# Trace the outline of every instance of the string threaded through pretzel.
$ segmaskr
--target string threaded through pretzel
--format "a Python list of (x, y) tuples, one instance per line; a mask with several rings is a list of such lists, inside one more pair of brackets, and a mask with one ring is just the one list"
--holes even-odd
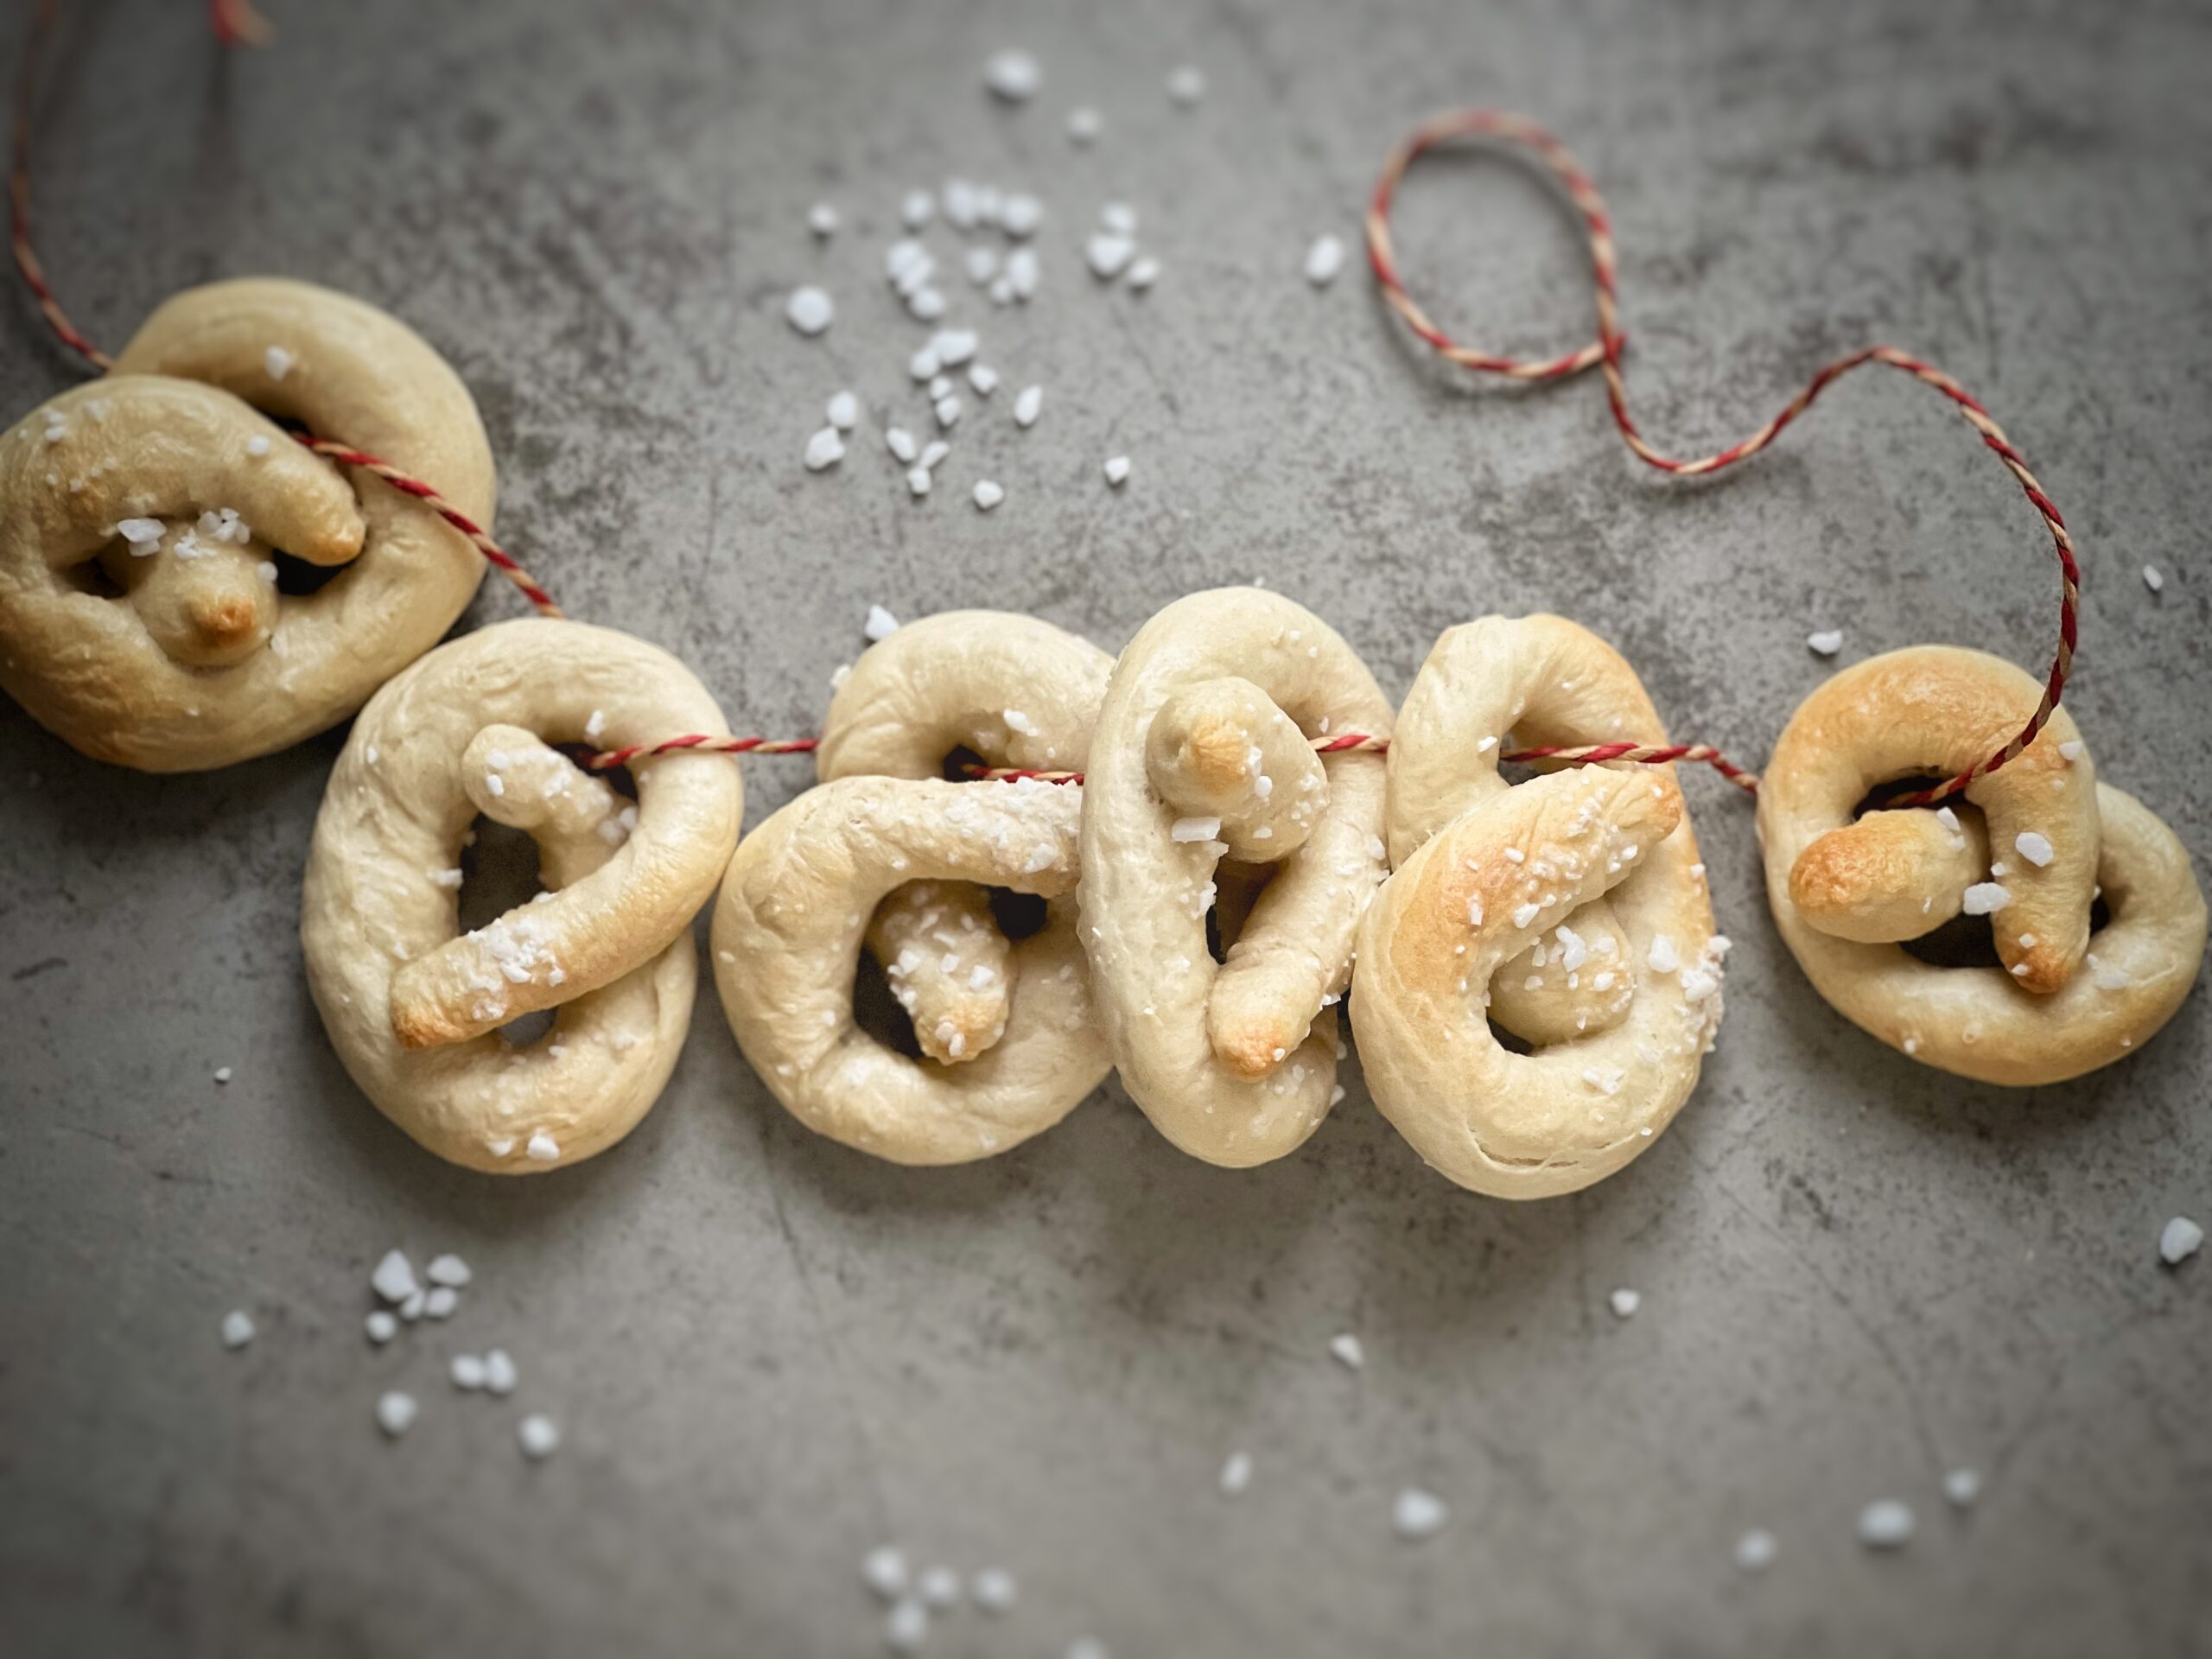
[[(1617, 257), (1609, 210), (1580, 162), (1560, 140), (1525, 116), (1489, 109), (1463, 109), (1433, 116), (1393, 148), (1372, 194), (1364, 226), (1370, 265), (1383, 297), (1412, 331), (1445, 360), (1468, 370), (1526, 382), (1548, 382), (1599, 367), (1605, 378), (1612, 416), (1631, 453), (1655, 469), (1682, 477), (1707, 475), (1754, 455), (1771, 443), (1829, 385), (1865, 363), (1878, 363), (1902, 371), (1949, 398), (2012, 474), (2050, 532), (2063, 575), (2057, 645), (2038, 707), (2024, 726), (2004, 746), (1967, 770), (1895, 803), (1897, 806), (1935, 804), (2011, 761), (2031, 743), (2060, 702), (2076, 649), (2080, 576), (2072, 539), (2061, 515), (2016, 448), (1980, 403), (1948, 374), (1895, 347), (1874, 345), (1847, 354), (1822, 366), (1783, 410), (1750, 436), (1713, 454), (1688, 461), (1667, 456), (1646, 442), (1630, 413), (1621, 359), (1627, 341), (1618, 321)], [(1408, 292), (1400, 276), (1389, 219), (1397, 190), (1412, 162), (1437, 145), (1467, 136), (1495, 139), (1534, 156), (1560, 184), (1584, 223), (1594, 284), (1599, 338), (1560, 356), (1541, 360), (1522, 360), (1482, 352), (1455, 342)], [(1755, 784), (1723, 766), (1724, 775), (1754, 791)], [(1553, 759), (1599, 759), (1560, 754)]]

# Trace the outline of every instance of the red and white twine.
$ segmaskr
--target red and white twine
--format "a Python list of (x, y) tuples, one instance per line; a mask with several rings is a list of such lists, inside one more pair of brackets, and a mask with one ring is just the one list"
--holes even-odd
[[(1717, 472), (1766, 448), (1834, 380), (1870, 361), (1901, 370), (1949, 398), (2015, 479), (2050, 531), (2063, 575), (2058, 644), (2042, 699), (2031, 721), (2004, 747), (1965, 772), (1892, 803), (1900, 806), (1937, 803), (2010, 761), (2033, 741), (2060, 702), (2076, 648), (2080, 576), (2069, 531), (2018, 451), (1980, 404), (1942, 371), (1891, 346), (1865, 347), (1825, 365), (1780, 413), (1749, 437), (1714, 454), (1688, 461), (1664, 456), (1644, 439), (1629, 411), (1621, 359), (1627, 340), (1618, 321), (1616, 254), (1608, 211), (1594, 184), (1567, 147), (1535, 122), (1509, 112), (1467, 108), (1426, 120), (1391, 151), (1372, 194), (1365, 226), (1370, 262), (1384, 298), (1414, 333), (1446, 360), (1471, 371), (1530, 382), (1559, 380), (1597, 366), (1603, 373), (1614, 419), (1629, 448), (1644, 463), (1673, 475), (1698, 476)], [(1484, 353), (1453, 341), (1408, 292), (1401, 277), (1389, 219), (1396, 193), (1411, 164), (1432, 148), (1465, 137), (1497, 140), (1534, 156), (1558, 181), (1584, 222), (1594, 283), (1598, 337), (1548, 360), (1522, 360)], [(58, 0), (39, 0), (26, 46), (13, 122), (10, 195), (11, 251), (19, 272), (56, 338), (101, 373), (113, 369), (113, 360), (73, 325), (57, 300), (31, 242), (30, 162), (34, 105), (41, 63), (60, 9)], [(471, 543), (544, 616), (563, 614), (550, 594), (483, 529), (423, 481), (341, 442), (296, 431), (303, 446), (340, 464), (367, 471), (435, 512)], [(1655, 745), (1618, 741), (1592, 746), (1554, 746), (1508, 751), (1500, 759), (1515, 762), (1668, 764), (1683, 760), (1706, 763), (1747, 792), (1757, 792), (1758, 779), (1707, 745)], [(582, 764), (601, 772), (640, 759), (680, 752), (780, 754), (811, 752), (817, 741), (690, 734), (588, 755)], [(209, 0), (210, 27), (224, 45), (264, 43), (270, 32), (249, 0)], [(1388, 741), (1363, 733), (1313, 739), (1316, 753), (1384, 752)], [(975, 766), (969, 775), (996, 779), (1081, 782), (1081, 773)]]

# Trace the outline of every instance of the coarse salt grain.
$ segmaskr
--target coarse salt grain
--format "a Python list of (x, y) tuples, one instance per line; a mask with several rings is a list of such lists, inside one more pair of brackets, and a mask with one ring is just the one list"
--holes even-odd
[(372, 1286), (377, 1294), (387, 1302), (399, 1303), (416, 1292), (417, 1285), (411, 1264), (403, 1251), (394, 1249), (388, 1251), (372, 1271)]
[(1160, 274), (1161, 267), (1158, 259), (1150, 256), (1138, 257), (1129, 267), (1125, 281), (1133, 291), (1142, 292), (1147, 290), (1155, 284)]
[(925, 1568), (917, 1579), (916, 1588), (920, 1599), (931, 1608), (942, 1610), (956, 1606), (962, 1599), (962, 1585), (958, 1573), (949, 1567), (939, 1565)]
[(1207, 842), (1217, 838), (1222, 820), (1217, 817), (1185, 817), (1176, 819), (1171, 826), (1171, 841), (1179, 843)]
[(984, 66), (984, 82), (993, 94), (1010, 103), (1023, 103), (1034, 96), (1042, 85), (1041, 67), (1033, 54), (1020, 49), (1003, 49), (990, 55)]
[(886, 1599), (894, 1599), (905, 1593), (909, 1583), (908, 1569), (904, 1552), (895, 1546), (885, 1545), (872, 1548), (863, 1558), (862, 1574), (864, 1582), (871, 1591)]
[(1836, 655), (1842, 646), (1844, 637), (1841, 630), (1829, 630), (1812, 632), (1807, 636), (1807, 644), (1809, 649), (1820, 655), (1830, 657)]
[(457, 1290), (448, 1286), (438, 1286), (427, 1291), (424, 1304), (424, 1312), (430, 1319), (442, 1320), (448, 1319), (457, 1310), (459, 1298)]
[(837, 230), (839, 220), (836, 207), (826, 202), (818, 202), (810, 208), (808, 214), (808, 223), (810, 230), (817, 237), (825, 238), (830, 237)]
[(220, 1339), (226, 1349), (235, 1350), (242, 1348), (252, 1341), (256, 1334), (256, 1325), (249, 1313), (243, 1310), (232, 1310), (223, 1317), (219, 1325)]
[(1009, 236), (1018, 238), (1030, 237), (1041, 225), (1043, 212), (1041, 203), (1033, 195), (1017, 194), (1006, 198), (999, 219), (1001, 228)]
[(983, 1568), (972, 1574), (969, 1585), (970, 1596), (979, 1608), (995, 1613), (1002, 1613), (1013, 1608), (1018, 1595), (1018, 1587), (1012, 1574), (1001, 1568)]
[(918, 465), (925, 469), (932, 471), (950, 453), (950, 445), (943, 441), (933, 440), (922, 449), (918, 460)]
[(916, 461), (918, 452), (917, 442), (912, 434), (903, 428), (893, 427), (886, 431), (887, 445), (896, 459), (910, 466)]
[(1633, 1289), (1624, 1287), (1611, 1291), (1608, 1300), (1611, 1308), (1617, 1317), (1624, 1319), (1631, 1317), (1639, 1310), (1641, 1299), (1639, 1293)]
[(1103, 118), (1096, 109), (1087, 106), (1078, 106), (1070, 111), (1066, 120), (1065, 129), (1070, 140), (1079, 146), (1086, 146), (1095, 142), (1103, 132)]
[(1948, 1471), (1943, 1478), (1942, 1487), (1946, 1499), (1955, 1507), (1962, 1509), (1972, 1506), (1979, 1497), (1982, 1482), (1980, 1471), (1971, 1467), (1959, 1467)]
[(1748, 1573), (1761, 1573), (1772, 1565), (1777, 1554), (1777, 1540), (1772, 1533), (1764, 1529), (1753, 1529), (1743, 1534), (1736, 1544), (1735, 1560), (1739, 1569)]
[(1169, 99), (1179, 106), (1191, 107), (1201, 100), (1206, 92), (1206, 82), (1203, 73), (1194, 66), (1184, 65), (1173, 68), (1167, 76), (1166, 85)]
[(1103, 470), (1105, 478), (1110, 486), (1119, 486), (1128, 479), (1131, 470), (1131, 460), (1127, 454), (1109, 458), (1104, 462)]
[(901, 220), (909, 230), (920, 230), (929, 223), (935, 213), (935, 200), (930, 191), (917, 189), (908, 192), (901, 200)]
[(1363, 1344), (1356, 1334), (1346, 1332), (1333, 1336), (1327, 1345), (1332, 1357), (1348, 1368), (1354, 1370), (1363, 1369), (1364, 1364)]
[(1095, 276), (1103, 280), (1109, 280), (1121, 274), (1135, 255), (1135, 245), (1131, 237), (1102, 231), (1090, 237), (1085, 245), (1085, 261)]
[(887, 639), (899, 627), (899, 620), (887, 609), (880, 604), (872, 604), (868, 612), (864, 625), (864, 635), (873, 642), (880, 642)]
[(897, 1601), (887, 1614), (885, 1625), (885, 1639), (887, 1646), (899, 1654), (918, 1653), (926, 1640), (929, 1625), (928, 1609), (919, 1599), (909, 1597)]
[(248, 437), (245, 448), (249, 457), (257, 459), (264, 457), (270, 452), (270, 442), (266, 435), (257, 434)]
[(560, 1150), (556, 1139), (547, 1131), (540, 1130), (535, 1132), (530, 1136), (525, 1147), (526, 1156), (535, 1161), (550, 1162), (559, 1159)]
[(2010, 903), (2012, 896), (2008, 889), (2001, 884), (1993, 881), (1973, 884), (1965, 889), (1962, 900), (1962, 912), (1968, 916), (1980, 916), (1994, 913)]
[(376, 1421), (386, 1435), (395, 1439), (404, 1433), (418, 1415), (418, 1404), (412, 1396), (404, 1392), (391, 1391), (380, 1395), (375, 1408)]
[(271, 345), (264, 350), (264, 365), (266, 374), (273, 381), (282, 382), (298, 361), (294, 353), (280, 346)]
[(1873, 1548), (1899, 1548), (1911, 1539), (1916, 1529), (1915, 1518), (1910, 1507), (1899, 1500), (1885, 1499), (1868, 1503), (1862, 1510), (1858, 1520), (1858, 1534), (1862, 1542)]
[(2077, 760), (2082, 756), (2083, 746), (2079, 741), (2069, 740), (2060, 743), (2057, 750), (2062, 758), (2070, 762)]
[(2201, 1225), (2189, 1217), (2177, 1216), (2168, 1221), (2162, 1230), (2158, 1245), (2160, 1258), (2167, 1266), (2175, 1266), (2196, 1254), (2204, 1241), (2205, 1232)]
[(857, 397), (849, 391), (840, 391), (830, 398), (826, 408), (826, 416), (830, 424), (842, 431), (849, 432), (855, 427), (860, 413)]
[(2142, 578), (2146, 588), (2155, 594), (2162, 591), (2164, 585), (2164, 578), (2157, 567), (2146, 564), (2143, 569)]
[(1040, 415), (1043, 394), (1041, 385), (1033, 385), (1025, 388), (1019, 395), (1014, 406), (1014, 417), (1018, 426), (1027, 429), (1033, 425)]
[(2055, 849), (2048, 838), (2038, 832), (2024, 831), (2016, 836), (2015, 848), (2023, 858), (2037, 868), (2049, 867), (2055, 855)]
[(941, 429), (948, 429), (957, 423), (963, 410), (962, 400), (957, 396), (948, 394), (938, 398), (934, 404), (934, 413)]
[(543, 1414), (533, 1414), (524, 1418), (518, 1425), (517, 1432), (519, 1446), (525, 1457), (532, 1460), (542, 1460), (550, 1456), (558, 1448), (561, 1436), (557, 1425), (550, 1417)]
[(1334, 234), (1324, 234), (1314, 240), (1308, 249), (1304, 264), (1305, 279), (1318, 288), (1330, 285), (1341, 272), (1344, 261), (1344, 246), (1341, 239)]
[(1393, 1529), (1402, 1540), (1418, 1542), (1435, 1536), (1449, 1521), (1449, 1509), (1442, 1499), (1417, 1487), (1402, 1490), (1394, 1502), (1392, 1515)]
[(820, 472), (841, 461), (845, 454), (845, 447), (838, 429), (834, 426), (826, 426), (815, 433), (807, 442), (803, 461), (809, 471)]
[(835, 316), (834, 304), (827, 293), (817, 286), (807, 285), (795, 289), (787, 300), (786, 316), (792, 327), (804, 336), (817, 336), (830, 327)]
[(232, 1067), (226, 1065), (217, 1067), (213, 1074), (214, 1081), (219, 1084), (226, 1084), (232, 1079), (234, 1073)]
[(988, 365), (978, 363), (970, 365), (966, 376), (971, 387), (979, 396), (989, 396), (998, 385), (1000, 378), (996, 372)]
[(461, 1354), (454, 1356), (448, 1366), (449, 1377), (454, 1386), (465, 1391), (478, 1391), (483, 1389), (486, 1379), (486, 1367), (482, 1357), (474, 1355)]
[(917, 498), (925, 497), (930, 493), (931, 486), (931, 477), (927, 467), (918, 465), (908, 471), (907, 482), (911, 493)]
[(518, 1384), (518, 1370), (512, 1359), (504, 1350), (495, 1348), (487, 1351), (484, 1357), (486, 1389), (492, 1394), (503, 1396), (511, 1394)]
[(977, 482), (974, 487), (973, 499), (978, 509), (988, 512), (996, 507), (1004, 499), (1005, 493), (1002, 487), (994, 480), (983, 480)]
[(371, 1341), (378, 1344), (388, 1343), (397, 1335), (399, 1322), (392, 1313), (386, 1310), (379, 1309), (369, 1313), (365, 1322), (366, 1334)]

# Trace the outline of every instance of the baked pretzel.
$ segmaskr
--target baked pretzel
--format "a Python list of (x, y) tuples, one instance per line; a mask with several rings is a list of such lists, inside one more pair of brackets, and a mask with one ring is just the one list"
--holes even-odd
[[(391, 681), (363, 710), (334, 770), (316, 821), (304, 888), (302, 931), (311, 990), (341, 1061), (376, 1105), (417, 1141), (450, 1161), (491, 1173), (523, 1173), (582, 1160), (622, 1138), (653, 1103), (674, 1065), (687, 1028), (697, 975), (687, 925), (711, 893), (736, 842), (742, 810), (740, 770), (721, 756), (677, 753), (633, 762), (634, 805), (551, 746), (648, 744), (671, 729), (724, 730), (721, 710), (696, 678), (667, 653), (619, 632), (569, 621), (529, 619), (490, 626), (435, 650)], [(461, 852), (478, 813), (529, 832), (538, 845), (543, 893), (482, 928), (456, 938)], [(512, 1047), (495, 1030), (527, 1012), (557, 1009), (550, 1031), (528, 1047)]]
[[(1362, 924), (1352, 1018), (1369, 1087), (1377, 1105), (1427, 1162), (1459, 1185), (1497, 1197), (1538, 1198), (1578, 1190), (1626, 1166), (1668, 1125), (1692, 1091), (1721, 1017), (1721, 956), (1694, 835), (1671, 766), (1575, 767), (1510, 787), (1496, 770), (1500, 752), (1511, 747), (1667, 741), (1658, 716), (1630, 666), (1604, 640), (1563, 618), (1484, 619), (1443, 633), (1408, 693), (1389, 754), (1389, 838), (1394, 872)], [(1509, 1051), (1492, 1026), (1521, 1039), (1529, 1052)]]
[[(906, 625), (863, 654), (834, 697), (817, 755), (822, 784), (769, 818), (743, 842), (725, 880), (713, 928), (719, 988), (741, 1047), (784, 1106), (817, 1132), (893, 1161), (912, 1165), (964, 1162), (1004, 1151), (1058, 1122), (1104, 1077), (1109, 1064), (1093, 1019), (1072, 910), (1081, 788), (1039, 782), (951, 783), (942, 777), (950, 755), (966, 749), (990, 766), (1082, 771), (1112, 658), (1084, 640), (1026, 616), (960, 611)], [(857, 1026), (854, 1010), (855, 960), (863, 945), (876, 957), (924, 1053), (918, 1061), (897, 1052)], [(1042, 931), (1010, 944), (992, 916), (988, 887), (1038, 894), (1048, 899)]]
[[(2156, 1033), (2187, 995), (2204, 950), (2207, 909), (2187, 852), (2163, 823), (2133, 798), (2101, 783), (2070, 715), (2062, 707), (2018, 756), (1967, 785), (1956, 805), (1858, 811), (1872, 791), (1901, 779), (1959, 774), (2009, 740), (2037, 707), (2042, 688), (2018, 667), (1976, 650), (1926, 645), (1874, 657), (1834, 675), (1801, 705), (1778, 741), (1760, 790), (1758, 817), (1770, 906), (1782, 935), (1820, 994), (1853, 1022), (1916, 1060), (1983, 1082), (2024, 1086), (2064, 1080), (2110, 1063)], [(1962, 913), (1987, 916), (1999, 967), (1942, 967), (1899, 948)], [(2101, 893), (2111, 919), (2093, 935), (2091, 906)]]
[[(1392, 713), (1364, 665), (1331, 628), (1298, 605), (1263, 590), (1236, 588), (1194, 594), (1166, 607), (1142, 628), (1118, 658), (1093, 737), (1083, 803), (1082, 935), (1109, 1049), (1132, 1099), (1178, 1147), (1217, 1165), (1249, 1166), (1287, 1154), (1313, 1134), (1332, 1103), (1338, 1046), (1334, 1008), (1350, 973), (1353, 930), (1383, 874), (1384, 763), (1378, 753), (1315, 754), (1311, 734), (1356, 732), (1388, 740)], [(1218, 964), (1209, 950), (1207, 927), (1224, 863), (1267, 867), (1268, 879)]]
[[(467, 605), (482, 576), (483, 558), (429, 507), (363, 472), (348, 478), (292, 440), (276, 420), (349, 442), (437, 485), (460, 511), (488, 525), (495, 490), (490, 448), (473, 401), (450, 368), (420, 337), (390, 316), (349, 297), (297, 282), (251, 278), (189, 289), (158, 308), (118, 359), (112, 376), (52, 398), (0, 440), (0, 683), (35, 718), (88, 755), (148, 771), (216, 767), (285, 747), (349, 715), (381, 683), (435, 643)], [(280, 593), (275, 550), (337, 572), (310, 594)]]

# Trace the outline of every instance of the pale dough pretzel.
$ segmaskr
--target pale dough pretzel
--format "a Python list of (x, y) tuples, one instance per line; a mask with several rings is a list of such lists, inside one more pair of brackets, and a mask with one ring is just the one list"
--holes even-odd
[[(467, 605), (482, 576), (482, 556), (429, 508), (365, 473), (348, 477), (296, 444), (274, 420), (293, 420), (434, 482), (455, 506), (488, 528), (494, 497), (494, 465), (474, 402), (452, 371), (420, 337), (385, 314), (344, 296), (296, 282), (251, 278), (187, 290), (158, 308), (118, 359), (114, 375), (49, 400), (0, 441), (0, 684), (37, 719), (88, 755), (154, 772), (216, 767), (285, 747), (349, 715), (381, 683), (435, 643)], [(312, 594), (280, 594), (271, 549), (339, 570)]]
[[(949, 754), (965, 748), (990, 766), (1081, 771), (1112, 659), (1086, 642), (1028, 617), (963, 611), (910, 623), (865, 653), (834, 697), (818, 755), (823, 784), (773, 815), (742, 843), (725, 880), (713, 927), (718, 988), (740, 1046), (782, 1104), (815, 1131), (893, 1161), (912, 1165), (959, 1163), (1001, 1153), (1056, 1123), (1104, 1078), (1109, 1065), (1091, 1009), (1073, 912), (1081, 788), (1039, 782), (949, 782), (942, 776)], [(853, 1005), (857, 954), (864, 944), (878, 957), (894, 995), (909, 1014), (925, 1058), (909, 1059), (857, 1027)], [(1037, 894), (1048, 900), (1043, 930), (1010, 944), (991, 917), (987, 887)]]
[[(1510, 787), (1496, 769), (1507, 747), (1582, 745), (1625, 739), (1664, 745), (1667, 735), (1636, 674), (1609, 645), (1571, 621), (1542, 615), (1485, 619), (1446, 632), (1422, 667), (1402, 711), (1389, 757), (1390, 843), (1395, 870), (1361, 925), (1351, 1016), (1368, 1084), (1378, 1107), (1432, 1166), (1460, 1185), (1499, 1197), (1535, 1198), (1575, 1191), (1620, 1169), (1651, 1143), (1691, 1094), (1721, 1016), (1720, 962), (1728, 941), (1717, 936), (1694, 833), (1671, 767), (1578, 767)], [(1501, 1045), (1492, 1022), (1530, 1045), (1524, 1055)]]
[[(1820, 994), (1848, 1019), (1911, 1058), (1983, 1082), (2024, 1086), (2064, 1080), (2112, 1062), (2156, 1033), (2189, 994), (2206, 943), (2207, 910), (2186, 850), (2160, 820), (2131, 797), (2100, 782), (2073, 720), (2063, 707), (2018, 757), (1970, 785), (1953, 807), (1855, 812), (1872, 789), (1901, 778), (1957, 774), (2004, 743), (2037, 706), (2041, 687), (2018, 667), (1978, 651), (1929, 645), (1886, 653), (1836, 673), (1800, 706), (1777, 744), (1761, 787), (1758, 816), (1770, 906), (1779, 931)], [(1988, 918), (2000, 967), (1942, 967), (1914, 958), (1897, 943), (1926, 934), (1964, 909), (1980, 911), (1995, 900)], [(2101, 888), (2111, 920), (2092, 936), (2092, 902)]]
[[(487, 627), (434, 651), (389, 683), (363, 710), (332, 773), (315, 826), (303, 894), (302, 931), (311, 990), (341, 1061), (375, 1104), (416, 1141), (450, 1161), (492, 1173), (523, 1173), (578, 1161), (620, 1140), (653, 1103), (676, 1062), (688, 1025), (697, 973), (687, 925), (712, 892), (738, 839), (742, 797), (739, 768), (720, 755), (677, 753), (634, 762), (635, 806), (550, 746), (648, 744), (672, 730), (726, 730), (715, 702), (675, 658), (627, 635), (572, 622), (531, 619)], [(456, 938), (461, 849), (478, 813), (530, 832), (539, 845), (543, 894), (472, 933)], [(528, 1012), (557, 1008), (550, 1032), (526, 1048), (511, 1047), (495, 1028)]]
[[(1333, 631), (1299, 605), (1260, 589), (1232, 588), (1194, 594), (1165, 608), (1140, 631), (1118, 659), (1093, 737), (1083, 804), (1082, 935), (1106, 1040), (1130, 1096), (1174, 1145), (1210, 1162), (1243, 1167), (1286, 1155), (1312, 1135), (1333, 1103), (1338, 1045), (1334, 1007), (1350, 974), (1353, 930), (1384, 874), (1382, 757), (1354, 751), (1317, 758), (1310, 739), (1330, 731), (1389, 738), (1392, 713), (1364, 665)], [(1207, 922), (1224, 857), (1272, 870), (1220, 965), (1208, 950)]]

